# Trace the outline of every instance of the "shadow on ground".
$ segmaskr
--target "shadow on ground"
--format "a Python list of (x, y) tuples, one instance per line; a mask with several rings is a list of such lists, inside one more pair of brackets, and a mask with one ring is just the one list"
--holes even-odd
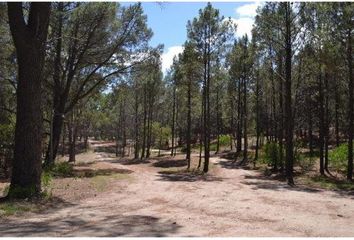
[(151, 160), (149, 159), (129, 159), (121, 158), (123, 159), (118, 159), (112, 160), (108, 159), (104, 161), (111, 163), (116, 163), (124, 165), (131, 165), (146, 164), (151, 163)]
[(176, 182), (181, 181), (188, 182), (203, 181), (208, 182), (219, 181), (219, 182), (223, 180), (223, 178), (214, 176), (209, 174), (202, 174), (198, 172), (191, 172), (183, 170), (177, 171), (171, 171), (165, 170), (167, 171), (159, 171), (158, 173), (160, 178), (157, 180), (164, 181), (174, 181)]
[(107, 145), (109, 146), (95, 146), (94, 148), (94, 152), (98, 152), (113, 153), (115, 154), (116, 152), (116, 147), (111, 145)]
[[(242, 184), (251, 186), (253, 190), (266, 189), (266, 190), (283, 191), (285, 190), (290, 191), (295, 191), (311, 193), (315, 193), (322, 192), (323, 190), (312, 188), (311, 188), (304, 186), (290, 186), (285, 182), (275, 181), (271, 179), (267, 179), (260, 176), (245, 176), (246, 181), (241, 181), (240, 183)], [(252, 181), (253, 180), (261, 180), (259, 181)], [(251, 180), (251, 181), (247, 181), (247, 180)]]
[(115, 174), (130, 174), (134, 171), (127, 169), (110, 168), (106, 169), (99, 169), (81, 168), (75, 168), (73, 171), (73, 176), (76, 177), (86, 177), (86, 178), (98, 176), (109, 176)]
[(46, 237), (50, 236), (73, 237), (93, 236), (102, 237), (133, 236), (131, 237), (164, 237), (177, 232), (181, 226), (172, 220), (163, 221), (159, 218), (151, 216), (141, 215), (132, 215), (128, 216), (118, 215), (111, 215), (98, 219), (92, 214), (92, 220), (87, 220), (79, 215), (70, 216), (60, 219), (51, 219), (49, 220), (43, 219), (36, 221), (18, 223), (17, 221), (9, 220), (5, 223), (0, 220), (0, 228), (1, 236), (22, 237), (37, 236)]
[(152, 164), (155, 167), (163, 168), (180, 167), (187, 166), (187, 161), (184, 159), (180, 160), (168, 159), (166, 160), (161, 160), (156, 162)]

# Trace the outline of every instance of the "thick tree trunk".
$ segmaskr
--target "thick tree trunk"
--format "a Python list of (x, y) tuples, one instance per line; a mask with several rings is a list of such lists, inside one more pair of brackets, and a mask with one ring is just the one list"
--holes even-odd
[(17, 104), (14, 155), (10, 188), (9, 191), (9, 197), (18, 198), (25, 198), (39, 195), (41, 191), (41, 160), (42, 134), (42, 114), (41, 103), (42, 99), (41, 95), (42, 91), (42, 71), (44, 63), (45, 43), (47, 35), (50, 11), (50, 3), (31, 3), (29, 13), (27, 24), (23, 16), (22, 3), (8, 3), (8, 15), (10, 28), (16, 49), (18, 66)]

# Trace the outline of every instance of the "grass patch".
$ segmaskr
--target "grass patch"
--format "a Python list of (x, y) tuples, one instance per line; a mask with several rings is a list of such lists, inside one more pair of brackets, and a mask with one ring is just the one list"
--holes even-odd
[(16, 215), (21, 214), (25, 212), (32, 212), (38, 210), (38, 207), (34, 204), (30, 202), (22, 201), (13, 201), (15, 202), (10, 202), (0, 203), (0, 217), (7, 216)]
[(354, 191), (354, 183), (348, 181), (331, 178), (324, 176), (316, 175), (318, 176), (309, 177), (305, 177), (303, 181), (304, 181), (305, 184), (310, 186), (313, 187), (321, 188), (331, 190), (339, 190), (350, 191)]
[(73, 175), (73, 165), (68, 162), (62, 162), (55, 164), (50, 170), (51, 174), (54, 176), (64, 177), (68, 177)]

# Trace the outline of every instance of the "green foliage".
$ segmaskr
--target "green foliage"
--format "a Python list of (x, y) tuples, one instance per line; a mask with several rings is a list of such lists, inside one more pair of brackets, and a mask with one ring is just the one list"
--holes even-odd
[(331, 190), (338, 190), (353, 191), (354, 189), (354, 182), (342, 181), (332, 178), (330, 178), (325, 176), (317, 175), (319, 176), (309, 177), (305, 179), (305, 183), (309, 185), (314, 187), (318, 187)]
[(41, 176), (42, 192), (42, 196), (45, 197), (50, 197), (52, 194), (52, 190), (51, 186), (52, 180), (53, 178), (51, 173), (47, 171), (43, 171)]
[(265, 144), (263, 148), (263, 154), (262, 158), (264, 162), (265, 163), (270, 164), (274, 164), (279, 158), (279, 152), (280, 154), (279, 146), (277, 143), (273, 142), (269, 142)]
[(231, 139), (230, 135), (221, 135), (220, 134), (219, 139), (220, 146), (226, 146), (230, 145)]
[(334, 148), (334, 149), (329, 151), (329, 165), (339, 171), (346, 171), (347, 163), (348, 149), (348, 145), (346, 144), (342, 144), (338, 147)]
[(8, 202), (4, 203), (1, 203), (0, 206), (0, 217), (3, 216), (8, 216), (18, 214), (29, 211), (33, 209), (33, 207), (30, 203), (12, 202)]
[(51, 168), (50, 173), (54, 176), (59, 176), (63, 177), (70, 176), (73, 174), (73, 165), (67, 162), (61, 162), (56, 164)]
[(152, 137), (154, 140), (154, 144), (157, 148), (161, 147), (159, 145), (161, 139), (161, 144), (163, 147), (165, 143), (170, 139), (171, 135), (171, 128), (169, 127), (165, 127), (161, 126), (161, 124), (157, 122), (153, 122), (152, 125)]

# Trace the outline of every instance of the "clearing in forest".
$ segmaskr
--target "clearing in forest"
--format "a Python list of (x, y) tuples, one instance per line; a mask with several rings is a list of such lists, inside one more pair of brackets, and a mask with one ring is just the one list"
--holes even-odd
[[(45, 204), (46, 208), (31, 212), (0, 217), (0, 230), (1, 236), (155, 236), (325, 236), (354, 236), (353, 220), (354, 204), (354, 196), (347, 192), (330, 191), (299, 186), (294, 188), (289, 187), (286, 183), (264, 177), (260, 172), (239, 168), (231, 164), (229, 160), (218, 157), (211, 157), (211, 171), (205, 176), (184, 172), (186, 165), (182, 154), (175, 157), (158, 157), (143, 161), (116, 158), (105, 151), (105, 147), (111, 147), (110, 143), (93, 145), (96, 150), (100, 145), (100, 152), (91, 152), (78, 155), (77, 162), (74, 172), (82, 176), (56, 178), (53, 182), (53, 201)], [(197, 156), (193, 156), (193, 160), (197, 162)]]

